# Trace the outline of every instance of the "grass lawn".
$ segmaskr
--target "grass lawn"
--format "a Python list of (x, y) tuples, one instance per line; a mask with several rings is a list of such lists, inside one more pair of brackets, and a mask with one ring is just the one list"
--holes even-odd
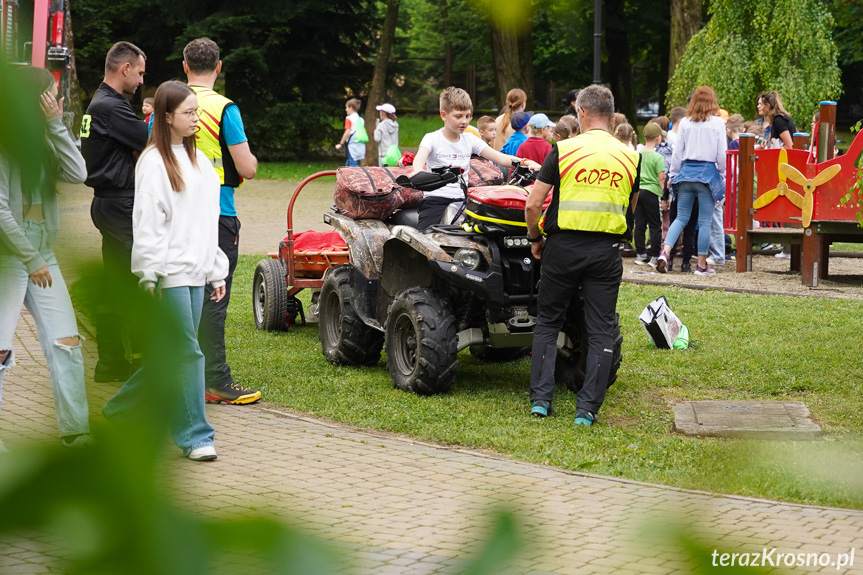
[[(332, 367), (321, 354), (316, 324), (281, 333), (260, 332), (254, 326), (251, 302), (252, 275), (259, 256), (241, 256), (235, 277), (227, 329), (228, 357), (235, 375), (242, 384), (261, 389), (268, 403), (354, 425), (408, 435), (425, 440), (489, 450), (525, 460), (573, 470), (678, 486), (807, 503), (863, 508), (861, 459), (863, 455), (863, 381), (860, 376), (859, 327), (863, 302), (750, 295), (682, 290), (669, 287), (623, 285), (618, 307), (624, 339), (624, 361), (617, 383), (610, 389), (598, 424), (590, 429), (573, 427), (574, 395), (559, 390), (556, 399), (557, 415), (541, 421), (528, 416), (529, 358), (503, 364), (481, 363), (465, 351), (460, 354), (458, 374), (450, 394), (423, 398), (396, 390), (391, 385), (384, 358), (373, 368)], [(804, 400), (828, 436), (820, 442), (770, 442), (684, 437), (671, 432), (673, 402), (694, 399)], [(662, 351), (652, 348), (637, 317), (647, 302), (664, 293), (687, 326), (697, 347), (684, 351)], [(73, 296), (80, 309), (92, 309), (92, 288), (84, 279), (73, 286)], [(308, 290), (299, 295), (307, 302)]]

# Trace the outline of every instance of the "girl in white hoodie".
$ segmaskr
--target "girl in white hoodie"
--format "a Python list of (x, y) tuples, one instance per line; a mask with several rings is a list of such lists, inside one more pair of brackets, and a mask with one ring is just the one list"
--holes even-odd
[(170, 426), (173, 439), (185, 456), (196, 461), (215, 460), (214, 430), (205, 417), (204, 358), (196, 337), (202, 309), (205, 284), (213, 284), (213, 300), (224, 298), (228, 259), (218, 247), (218, 236), (220, 180), (209, 161), (195, 146), (195, 133), (198, 127), (198, 103), (196, 94), (183, 83), (171, 81), (162, 84), (156, 92), (150, 139), (136, 166), (133, 226), (132, 272), (140, 278), (138, 285), (160, 304), (155, 309), (166, 314), (169, 321), (160, 320), (161, 315), (151, 315), (150, 342), (143, 364), (106, 405), (103, 412), (110, 421), (126, 419), (132, 410), (140, 407), (140, 393), (148, 391), (154, 395), (162, 395), (161, 390), (170, 397), (151, 398), (157, 402), (168, 403), (171, 409)]

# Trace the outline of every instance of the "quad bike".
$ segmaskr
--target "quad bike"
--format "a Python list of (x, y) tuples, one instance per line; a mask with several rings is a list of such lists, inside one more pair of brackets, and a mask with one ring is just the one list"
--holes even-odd
[[(434, 226), (425, 232), (416, 230), (416, 210), (400, 210), (387, 220), (353, 219), (337, 212), (324, 214), (324, 221), (340, 232), (348, 247), (349, 260), (328, 267), (323, 278), (316, 310), (323, 355), (335, 365), (375, 365), (379, 360), (383, 348), (386, 352), (388, 371), (396, 388), (423, 395), (443, 393), (452, 387), (458, 364), (457, 353), (466, 348), (478, 358), (496, 361), (521, 357), (533, 341), (541, 261), (532, 258), (524, 220), (524, 205), (529, 191), (520, 186), (509, 185), (468, 188), (464, 213), (465, 223)], [(557, 344), (556, 382), (577, 393), (583, 384), (587, 350), (582, 297), (575, 293)], [(618, 324), (615, 329), (614, 359), (609, 384), (614, 383), (621, 360), (622, 338)], [(529, 179), (524, 170), (518, 168), (509, 183), (526, 184)]]

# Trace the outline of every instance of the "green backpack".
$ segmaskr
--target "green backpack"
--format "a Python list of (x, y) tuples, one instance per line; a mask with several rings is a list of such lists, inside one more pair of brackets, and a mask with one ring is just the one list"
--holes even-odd
[(365, 128), (364, 122), (359, 122), (354, 132), (353, 143), (366, 143), (370, 140), (367, 132)]

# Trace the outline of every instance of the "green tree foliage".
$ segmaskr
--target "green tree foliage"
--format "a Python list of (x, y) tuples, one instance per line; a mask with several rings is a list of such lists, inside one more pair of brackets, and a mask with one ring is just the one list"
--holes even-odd
[(778, 90), (786, 108), (799, 125), (806, 125), (821, 100), (837, 98), (841, 92), (840, 72), (837, 63), (837, 50), (832, 38), (833, 18), (820, 3), (813, 0), (778, 0), (771, 2), (756, 0), (713, 0), (710, 8), (711, 20), (690, 42), (671, 81), (668, 97), (668, 105), (685, 105), (688, 94), (701, 85), (710, 85), (716, 92), (721, 106), (733, 113), (738, 112), (747, 117), (754, 115), (757, 95), (764, 90)]
[(263, 160), (288, 159), (314, 154), (337, 138), (345, 97), (361, 93), (373, 74), (369, 56), (374, 47), (371, 34), (378, 24), (376, 3), (372, 1), (320, 2), (313, 0), (239, 2), (224, 0), (212, 0), (208, 2), (176, 2), (168, 0), (78, 0), (73, 3), (76, 31), (76, 54), (81, 82), (86, 92), (92, 93), (101, 79), (105, 53), (113, 42), (122, 39), (134, 42), (148, 54), (147, 84), (152, 86), (173, 78), (182, 78), (182, 49), (188, 41), (206, 35), (220, 44), (224, 65), (226, 95), (238, 103), (243, 113), (246, 130), (255, 153)]

